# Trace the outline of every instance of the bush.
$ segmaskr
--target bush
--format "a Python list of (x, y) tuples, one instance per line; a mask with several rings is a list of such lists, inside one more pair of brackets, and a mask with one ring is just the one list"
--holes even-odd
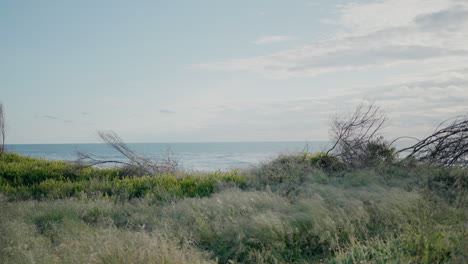
[(308, 158), (312, 165), (313, 165), (319, 168), (329, 171), (335, 171), (342, 170), (345, 168), (344, 164), (340, 162), (340, 160), (336, 157), (332, 155), (323, 152), (319, 152), (312, 155)]
[[(7, 181), (0, 186), (0, 192), (7, 194), (10, 199), (16, 199), (20, 200), (29, 199), (60, 199), (70, 197), (79, 197), (83, 195), (90, 197), (106, 197), (117, 200), (126, 200), (134, 198), (152, 197), (156, 201), (171, 201), (175, 199), (181, 199), (185, 197), (202, 197), (211, 195), (215, 190), (218, 182), (231, 183), (239, 187), (245, 187), (246, 182), (246, 178), (235, 171), (222, 173), (218, 172), (203, 174), (190, 174), (176, 175), (166, 174), (154, 176), (132, 177), (118, 178), (106, 173), (92, 177), (88, 172), (81, 174), (81, 180), (73, 180), (53, 176), (42, 181), (34, 184), (23, 185), (16, 182), (11, 183)], [(101, 172), (103, 170), (96, 169), (92, 169)]]
[(89, 167), (83, 167), (73, 163), (62, 161), (52, 161), (23, 157), (17, 154), (11, 153), (5, 153), (0, 159), (0, 177), (3, 182), (11, 186), (29, 186), (42, 183), (47, 180), (72, 181), (88, 180), (92, 178), (112, 179), (120, 177), (120, 169), (101, 169)]

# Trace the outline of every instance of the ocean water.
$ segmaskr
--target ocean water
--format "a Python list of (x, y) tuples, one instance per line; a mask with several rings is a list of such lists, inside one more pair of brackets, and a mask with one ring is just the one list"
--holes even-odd
[[(185, 170), (198, 170), (205, 171), (226, 170), (234, 168), (244, 168), (252, 166), (271, 160), (281, 154), (286, 154), (297, 153), (305, 150), (310, 152), (321, 151), (327, 146), (328, 142), (324, 141), (316, 141), (312, 142), (227, 142), (205, 143), (131, 143), (127, 144), (133, 151), (147, 158), (160, 159), (169, 156), (179, 159), (179, 163)], [(91, 155), (96, 158), (105, 160), (106, 159), (124, 161), (127, 159), (107, 144), (11, 144), (6, 146), (7, 151), (21, 154), (28, 157), (41, 158), (52, 160), (61, 160), (72, 161), (77, 160), (79, 152)]]

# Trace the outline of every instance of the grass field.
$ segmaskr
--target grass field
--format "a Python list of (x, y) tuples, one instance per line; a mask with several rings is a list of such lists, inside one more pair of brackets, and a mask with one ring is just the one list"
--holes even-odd
[(468, 170), (457, 168), (439, 168), (426, 163), (387, 161), (351, 169), (323, 156), (304, 154), (284, 156), (252, 168), (227, 172), (197, 173), (180, 172), (169, 174), (135, 177), (123, 173), (119, 168), (111, 169), (84, 168), (71, 163), (33, 159), (7, 153), (0, 157), (0, 263), (468, 263)]

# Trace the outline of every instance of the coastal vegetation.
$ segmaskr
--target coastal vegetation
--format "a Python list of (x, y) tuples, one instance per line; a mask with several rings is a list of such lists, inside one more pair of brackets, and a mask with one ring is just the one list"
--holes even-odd
[(0, 263), (466, 263), (468, 259), (468, 170), (466, 166), (466, 145), (455, 144), (457, 137), (466, 140), (466, 118), (436, 130), (432, 135), (410, 148), (411, 154), (401, 158), (394, 147), (378, 134), (386, 119), (378, 107), (361, 105), (348, 119), (335, 118), (332, 127), (334, 144), (327, 152), (281, 155), (270, 161), (249, 168), (210, 172), (189, 172), (177, 167), (173, 160), (149, 161), (130, 150), (115, 133), (101, 133), (102, 138), (130, 160), (121, 166), (110, 168), (98, 168), (90, 166), (111, 161), (94, 159), (91, 155), (82, 154), (79, 162), (50, 161), (25, 157), (12, 153), (4, 153), (0, 158)]
[(456, 167), (445, 168), (415, 161), (382, 160), (373, 162), (371, 166), (349, 167), (327, 153), (286, 155), (249, 169), (207, 173), (192, 173), (180, 171), (170, 174), (139, 176), (126, 175), (119, 168), (103, 169), (84, 167), (71, 163), (27, 158), (16, 154), (6, 153), (0, 158), (0, 263), (464, 263), (467, 259), (468, 170)]

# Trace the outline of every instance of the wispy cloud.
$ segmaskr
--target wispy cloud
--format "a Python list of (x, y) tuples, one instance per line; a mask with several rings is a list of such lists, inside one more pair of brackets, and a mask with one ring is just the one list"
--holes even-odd
[[(466, 65), (468, 60), (468, 6), (468, 2), (456, 0), (385, 0), (374, 3), (360, 4), (351, 4), (339, 7), (338, 12), (339, 16), (333, 22), (340, 30), (331, 38), (306, 45), (300, 48), (289, 49), (269, 55), (197, 64), (198, 67), (209, 69), (255, 72), (270, 78), (281, 78), (313, 76), (331, 72), (366, 69), (372, 67), (386, 67), (410, 63), (422, 63), (426, 65), (436, 61), (442, 70), (446, 66), (448, 61)], [(260, 44), (275, 40), (268, 38), (256, 40)]]
[(34, 118), (41, 119), (57, 120), (59, 120), (61, 119), (55, 116), (49, 115), (35, 115)]
[(330, 118), (337, 113), (347, 113), (363, 100), (364, 95), (370, 100), (387, 110), (389, 117), (389, 125), (385, 131), (389, 139), (404, 135), (420, 137), (444, 120), (454, 116), (468, 114), (468, 88), (468, 68), (395, 77), (395, 79), (379, 85), (351, 87), (353, 89), (329, 89), (326, 94), (320, 96), (279, 99), (264, 99), (240, 102), (227, 102), (207, 108), (199, 107), (199, 112), (211, 114), (201, 122), (197, 119), (197, 124), (200, 130), (208, 131), (213, 128), (229, 128), (238, 133), (249, 128), (255, 127), (250, 135), (260, 137), (262, 133), (272, 138), (292, 138), (299, 140), (307, 138), (311, 140), (325, 140), (327, 134)]
[(165, 114), (174, 114), (175, 112), (175, 111), (167, 109), (162, 109), (161, 108), (160, 113)]
[(56, 116), (48, 115), (35, 115), (34, 118), (39, 119), (43, 119), (59, 121), (66, 123), (70, 123), (74, 121), (71, 120), (69, 120), (67, 119), (65, 120)]
[(272, 36), (265, 36), (255, 40), (251, 43), (258, 45), (270, 44), (272, 43), (285, 42), (293, 39), (294, 38), (290, 36), (280, 35), (276, 35)]

